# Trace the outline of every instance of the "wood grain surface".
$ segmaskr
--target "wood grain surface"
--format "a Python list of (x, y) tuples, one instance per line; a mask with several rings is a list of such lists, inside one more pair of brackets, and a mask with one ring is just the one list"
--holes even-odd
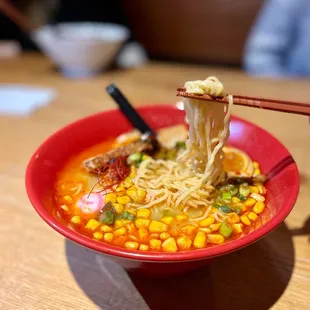
[(128, 71), (110, 71), (90, 80), (68, 80), (60, 76), (46, 59), (38, 55), (26, 55), (20, 58), (0, 61), (0, 82), (52, 87), (58, 91), (58, 97), (50, 105), (36, 111), (29, 117), (0, 116), (0, 288), (0, 310), (23, 309), (76, 309), (133, 310), (156, 309), (277, 309), (282, 310), (309, 309), (310, 299), (310, 247), (309, 243), (310, 225), (310, 125), (307, 117), (240, 107), (234, 107), (234, 114), (245, 118), (266, 129), (283, 142), (295, 158), (301, 174), (301, 186), (298, 200), (292, 212), (281, 226), (261, 240), (239, 252), (219, 258), (211, 265), (184, 276), (163, 280), (156, 280), (131, 276), (119, 267), (95, 253), (64, 239), (39, 218), (27, 198), (24, 182), (25, 168), (30, 157), (42, 141), (55, 131), (68, 123), (93, 113), (114, 107), (113, 103), (104, 90), (108, 83), (115, 82), (136, 106), (154, 103), (175, 103), (178, 99), (175, 95), (175, 89), (189, 79), (202, 79), (210, 75), (216, 75), (231, 93), (309, 102), (310, 80), (293, 80), (274, 81), (248, 77), (243, 72), (207, 67), (197, 67), (173, 64), (151, 63), (144, 67)]

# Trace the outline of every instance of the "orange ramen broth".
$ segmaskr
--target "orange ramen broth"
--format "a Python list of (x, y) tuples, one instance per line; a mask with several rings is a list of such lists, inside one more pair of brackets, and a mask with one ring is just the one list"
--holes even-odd
[[(90, 218), (94, 218), (94, 215), (83, 214), (80, 209), (75, 205), (79, 198), (88, 193), (97, 181), (97, 177), (89, 174), (83, 167), (81, 163), (88, 158), (104, 153), (112, 149), (115, 142), (115, 140), (111, 139), (95, 145), (85, 150), (73, 157), (69, 159), (64, 169), (58, 173), (57, 180), (55, 186), (55, 199), (58, 213), (60, 214), (63, 219), (70, 223), (71, 216), (77, 215), (81, 217), (81, 221), (80, 225), (74, 225), (74, 229), (79, 231), (83, 234), (90, 236), (93, 234), (86, 229), (82, 229)], [(74, 195), (79, 187), (83, 188), (78, 194)], [(68, 211), (61, 208), (64, 205), (68, 207)], [(68, 196), (73, 200), (68, 202)]]
[[(85, 226), (90, 219), (97, 219), (97, 214), (85, 214), (76, 206), (76, 202), (84, 195), (90, 192), (93, 185), (97, 183), (97, 177), (86, 172), (81, 163), (86, 159), (106, 152), (112, 148), (116, 140), (109, 140), (98, 144), (78, 154), (69, 160), (63, 170), (59, 172), (55, 186), (55, 196), (56, 208), (54, 211), (54, 216), (59, 217), (67, 223), (70, 228), (84, 235), (94, 239), (94, 232), (100, 232), (101, 234), (100, 226), (94, 230), (87, 229)], [(242, 236), (256, 229), (270, 219), (270, 213), (268, 207), (266, 206), (263, 212), (259, 214), (257, 220), (253, 221), (249, 226), (243, 225), (243, 231), (239, 234), (235, 234), (225, 239), (225, 243), (241, 237)], [(125, 242), (133, 240), (129, 236), (130, 229), (125, 235), (118, 236), (108, 243), (118, 246), (125, 246)], [(146, 240), (135, 240), (136, 241), (142, 244), (148, 244), (152, 238), (151, 232)], [(71, 218), (77, 215), (80, 219), (80, 223), (72, 223)], [(180, 237), (184, 235), (180, 230), (177, 234), (172, 235), (176, 240)], [(137, 237), (137, 228), (133, 227), (132, 233)], [(215, 244), (207, 242), (205, 248), (217, 245)], [(163, 251), (149, 248), (147, 251)], [(192, 244), (188, 250), (192, 250), (195, 249)], [(199, 224), (198, 227), (193, 234), (197, 233), (199, 228)], [(227, 168), (228, 161), (224, 165)], [(103, 239), (98, 242), (105, 242)], [(190, 237), (194, 240), (194, 235)]]

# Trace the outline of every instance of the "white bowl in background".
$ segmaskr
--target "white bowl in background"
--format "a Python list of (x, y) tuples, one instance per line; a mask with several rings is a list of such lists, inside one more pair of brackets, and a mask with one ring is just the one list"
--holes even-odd
[(129, 30), (125, 27), (120, 25), (107, 23), (77, 22), (70, 22), (68, 23), (62, 23), (55, 25), (50, 25), (44, 26), (32, 32), (31, 36), (41, 50), (46, 54), (65, 76), (75, 78), (91, 76), (107, 67), (114, 59), (121, 46), (129, 38)]

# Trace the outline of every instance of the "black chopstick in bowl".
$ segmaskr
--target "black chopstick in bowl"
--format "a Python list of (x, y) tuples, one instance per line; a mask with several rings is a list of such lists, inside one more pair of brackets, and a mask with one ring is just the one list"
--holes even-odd
[(151, 134), (155, 136), (156, 134), (153, 130), (143, 119), (133, 107), (126, 98), (123, 94), (114, 84), (110, 84), (106, 89), (109, 94), (114, 100), (120, 109), (123, 114), (129, 121), (133, 126), (133, 127), (137, 129), (143, 134)]

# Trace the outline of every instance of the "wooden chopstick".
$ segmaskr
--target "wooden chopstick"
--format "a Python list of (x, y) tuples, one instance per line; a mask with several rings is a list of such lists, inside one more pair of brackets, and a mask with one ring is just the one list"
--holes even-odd
[(16, 8), (7, 0), (0, 0), (0, 12), (1, 12), (5, 15), (12, 21), (23, 31), (26, 33), (30, 32), (36, 28), (28, 19), (23, 13)]
[[(235, 105), (245, 106), (254, 108), (258, 108), (262, 109), (282, 112), (294, 114), (305, 115), (310, 116), (310, 104), (297, 102), (269, 99), (254, 97), (245, 96), (233, 95), (233, 100)], [(187, 93), (184, 88), (177, 88), (177, 96), (188, 98), (197, 99), (208, 101), (215, 101), (223, 103), (228, 103), (228, 97), (218, 98), (214, 98), (208, 95), (202, 95)]]

